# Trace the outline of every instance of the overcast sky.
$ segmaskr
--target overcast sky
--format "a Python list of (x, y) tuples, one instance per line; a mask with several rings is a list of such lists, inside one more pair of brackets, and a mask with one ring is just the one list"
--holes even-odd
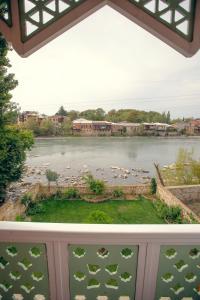
[(200, 117), (200, 52), (192, 58), (185, 58), (162, 42), (107, 6), (100, 10), (74, 27), (27, 58), (21, 58), (13, 50), (10, 56), (12, 69), (19, 81), (19, 85), (14, 92), (13, 100), (19, 103), (23, 110), (35, 110), (41, 113), (54, 114), (62, 104), (68, 110), (74, 109), (79, 110), (101, 107), (107, 110), (111, 109), (132, 108), (147, 110), (166, 111), (170, 110), (173, 117), (191, 116)]

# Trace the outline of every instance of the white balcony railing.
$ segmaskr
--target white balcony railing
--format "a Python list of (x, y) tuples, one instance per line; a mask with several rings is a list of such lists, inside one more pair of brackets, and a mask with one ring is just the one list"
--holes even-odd
[(102, 225), (35, 223), (0, 222), (0, 300), (20, 299), (48, 300), (81, 300), (85, 299), (94, 300), (134, 300), (155, 300), (159, 299), (172, 300), (186, 299), (195, 300), (200, 298), (200, 225)]

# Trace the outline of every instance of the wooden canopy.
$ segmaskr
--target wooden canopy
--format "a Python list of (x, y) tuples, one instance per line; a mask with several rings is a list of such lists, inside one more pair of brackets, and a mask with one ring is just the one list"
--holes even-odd
[[(105, 5), (110, 6), (160, 39), (187, 57), (193, 56), (200, 49), (200, 0), (5, 0), (5, 7), (3, 15), (0, 18), (0, 30), (7, 40), (11, 42), (14, 48), (20, 55), (26, 57), (47, 43), (97, 10)], [(129, 37), (134, 40), (134, 35)]]

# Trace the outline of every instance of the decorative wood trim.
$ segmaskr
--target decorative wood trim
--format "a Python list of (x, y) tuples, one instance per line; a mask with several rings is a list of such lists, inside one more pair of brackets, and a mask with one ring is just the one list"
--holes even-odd
[(128, 0), (87, 0), (71, 10), (54, 22), (50, 24), (39, 32), (34, 35), (24, 42), (22, 42), (21, 36), (19, 12), (19, 0), (12, 1), (11, 11), (12, 15), (12, 22), (13, 26), (9, 27), (4, 21), (0, 20), (0, 31), (3, 33), (7, 40), (11, 42), (14, 48), (21, 56), (25, 57), (31, 54), (52, 40), (96, 11), (105, 5), (108, 5), (122, 14), (161, 40), (182, 54), (187, 57), (193, 56), (200, 48), (200, 1), (196, 1), (196, 7), (193, 39), (191, 42), (186, 39), (171, 29), (163, 23), (158, 21), (152, 16), (136, 5)]

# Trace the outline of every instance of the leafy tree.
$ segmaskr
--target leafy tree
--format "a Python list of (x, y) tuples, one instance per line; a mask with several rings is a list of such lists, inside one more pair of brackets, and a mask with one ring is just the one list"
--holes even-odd
[(78, 111), (72, 110), (68, 112), (68, 116), (70, 119), (72, 121), (78, 118), (80, 113)]
[(185, 184), (191, 184), (192, 182), (193, 177), (190, 166), (193, 160), (193, 150), (190, 151), (186, 149), (182, 148), (180, 148), (177, 156), (176, 163), (176, 177)]
[(20, 108), (18, 103), (14, 102), (9, 102), (6, 108), (4, 114), (5, 112), (5, 118), (7, 122), (7, 123), (12, 124), (17, 124), (18, 118), (20, 114)]
[(6, 194), (6, 189), (9, 184), (20, 179), (24, 168), (24, 164), (26, 157), (26, 150), (30, 149), (33, 143), (33, 138), (32, 134), (28, 131), (18, 129), (14, 127), (6, 127), (0, 129), (0, 142), (1, 140), (0, 147), (0, 202), (4, 201)]
[(65, 110), (63, 106), (61, 106), (56, 114), (57, 115), (63, 116), (67, 116), (68, 114), (66, 110)]
[(40, 125), (40, 135), (44, 136), (48, 136), (55, 135), (56, 131), (56, 129), (52, 121), (47, 119), (46, 121), (45, 119), (43, 120), (42, 121)]
[(33, 135), (39, 136), (41, 133), (39, 123), (34, 119), (33, 118), (29, 118), (24, 124), (23, 122), (22, 128), (32, 131), (35, 134)]
[[(20, 129), (10, 125), (12, 118), (12, 114), (10, 114), (10, 108), (12, 107), (11, 100), (12, 96), (10, 92), (16, 87), (18, 83), (15, 79), (13, 74), (8, 74), (8, 69), (10, 65), (7, 55), (8, 51), (10, 50), (7, 42), (4, 37), (0, 33), (0, 202), (4, 202), (6, 194), (6, 189), (11, 182), (16, 181), (21, 177), (23, 171), (23, 167), (26, 156), (26, 150), (31, 148), (33, 141), (33, 137), (31, 133), (27, 131), (20, 130)], [(2, 15), (4, 6), (2, 0), (0, 3), (0, 15)]]
[(61, 126), (61, 133), (63, 136), (67, 136), (72, 134), (72, 124), (71, 120), (66, 120)]
[(169, 124), (170, 124), (171, 120), (170, 111), (168, 111), (167, 114), (166, 119), (166, 123)]
[(200, 161), (193, 160), (191, 164), (191, 169), (193, 176), (197, 178), (198, 183), (200, 183)]
[(102, 108), (98, 108), (96, 109), (89, 109), (84, 111), (80, 113), (80, 117), (90, 120), (97, 121), (101, 121), (105, 119), (105, 112)]

